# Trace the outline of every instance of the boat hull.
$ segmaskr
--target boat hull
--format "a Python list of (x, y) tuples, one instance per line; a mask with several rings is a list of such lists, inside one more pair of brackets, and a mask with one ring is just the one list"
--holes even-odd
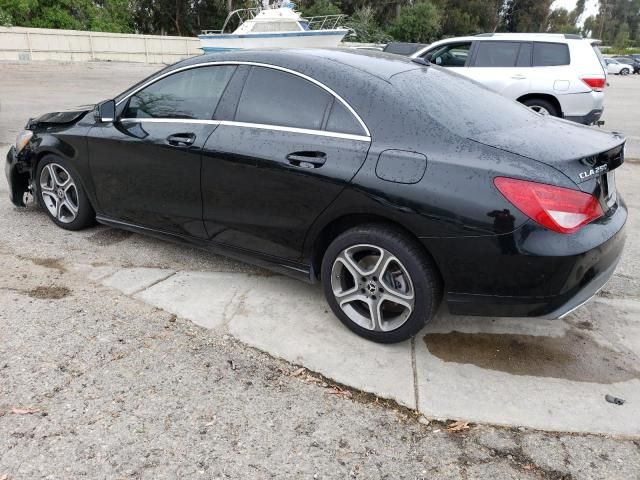
[(210, 52), (243, 49), (300, 48), (329, 48), (337, 46), (349, 31), (345, 29), (337, 29), (335, 30), (315, 30), (295, 32), (285, 32), (234, 34), (203, 34), (198, 36), (201, 43), (201, 48), (205, 53)]

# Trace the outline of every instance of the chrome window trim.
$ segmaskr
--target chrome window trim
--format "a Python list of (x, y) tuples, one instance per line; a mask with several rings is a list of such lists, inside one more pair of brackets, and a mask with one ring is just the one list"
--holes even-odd
[(184, 119), (162, 118), (123, 118), (119, 120), (124, 123), (170, 123), (193, 124), (197, 124), (220, 125), (247, 128), (252, 128), (275, 131), (304, 134), (343, 139), (359, 141), (370, 142), (372, 138), (362, 135), (347, 134), (322, 130), (304, 129), (300, 128), (240, 122), (233, 121), (215, 120)]
[[(355, 110), (339, 95), (329, 87), (307, 75), (287, 68), (273, 65), (256, 62), (238, 61), (219, 61), (215, 62), (205, 62), (176, 69), (159, 76), (145, 83), (132, 91), (116, 103), (116, 107), (138, 92), (160, 80), (176, 73), (195, 68), (208, 66), (229, 65), (244, 65), (262, 67), (268, 68), (292, 74), (311, 82), (318, 86), (326, 91), (343, 104), (347, 109), (356, 119), (364, 131), (367, 138), (371, 137), (370, 131), (365, 123)], [(337, 132), (334, 134), (356, 136), (360, 135), (344, 134)]]

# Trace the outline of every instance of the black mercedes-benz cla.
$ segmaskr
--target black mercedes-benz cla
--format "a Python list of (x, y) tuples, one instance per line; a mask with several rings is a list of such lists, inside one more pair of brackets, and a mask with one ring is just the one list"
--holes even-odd
[(443, 298), (453, 314), (560, 318), (592, 297), (611, 276), (622, 253), (627, 209), (615, 189), (614, 170), (623, 163), (624, 137), (540, 115), (450, 71), (382, 53), (342, 50), (229, 51), (182, 61), (159, 72), (114, 98), (87, 110), (47, 114), (30, 121), (7, 156), (6, 171), (13, 203), (24, 206), (25, 194), (31, 192), (54, 222), (62, 228), (77, 230), (98, 222), (220, 252), (312, 282), (320, 280), (333, 313), (354, 332), (377, 342), (397, 342), (413, 336), (433, 316)]

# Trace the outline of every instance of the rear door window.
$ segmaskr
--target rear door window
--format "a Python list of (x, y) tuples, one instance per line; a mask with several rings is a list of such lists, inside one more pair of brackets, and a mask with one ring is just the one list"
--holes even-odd
[(480, 41), (478, 43), (474, 66), (477, 67), (514, 67), (517, 61), (520, 48), (520, 42), (494, 41)]
[(333, 96), (315, 84), (296, 75), (264, 67), (252, 67), (244, 87), (237, 108), (235, 120), (241, 122), (290, 127), (317, 130), (321, 130), (325, 118), (329, 113), (333, 100)]
[(364, 135), (365, 133), (362, 127), (353, 115), (339, 100), (335, 99), (327, 122), (326, 129), (327, 131), (341, 133), (359, 135)]
[(534, 42), (533, 53), (533, 67), (548, 66), (553, 66), (570, 65), (570, 58), (569, 49), (566, 44), (541, 42)]
[(123, 113), (123, 118), (165, 118), (211, 120), (216, 107), (236, 67), (228, 65), (220, 66), (199, 67), (176, 73), (161, 79), (131, 96)]

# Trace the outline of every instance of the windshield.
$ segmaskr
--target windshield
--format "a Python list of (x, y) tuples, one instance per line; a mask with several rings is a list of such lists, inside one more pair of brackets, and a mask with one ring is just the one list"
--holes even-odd
[(592, 43), (591, 45), (600, 63), (603, 67), (606, 67), (606, 63), (604, 58), (600, 49), (596, 43)]
[(434, 120), (460, 136), (469, 138), (482, 133), (504, 130), (544, 121), (543, 117), (524, 106), (460, 75), (433, 66), (412, 70), (394, 75), (391, 80), (411, 103), (411, 106), (427, 114)]

